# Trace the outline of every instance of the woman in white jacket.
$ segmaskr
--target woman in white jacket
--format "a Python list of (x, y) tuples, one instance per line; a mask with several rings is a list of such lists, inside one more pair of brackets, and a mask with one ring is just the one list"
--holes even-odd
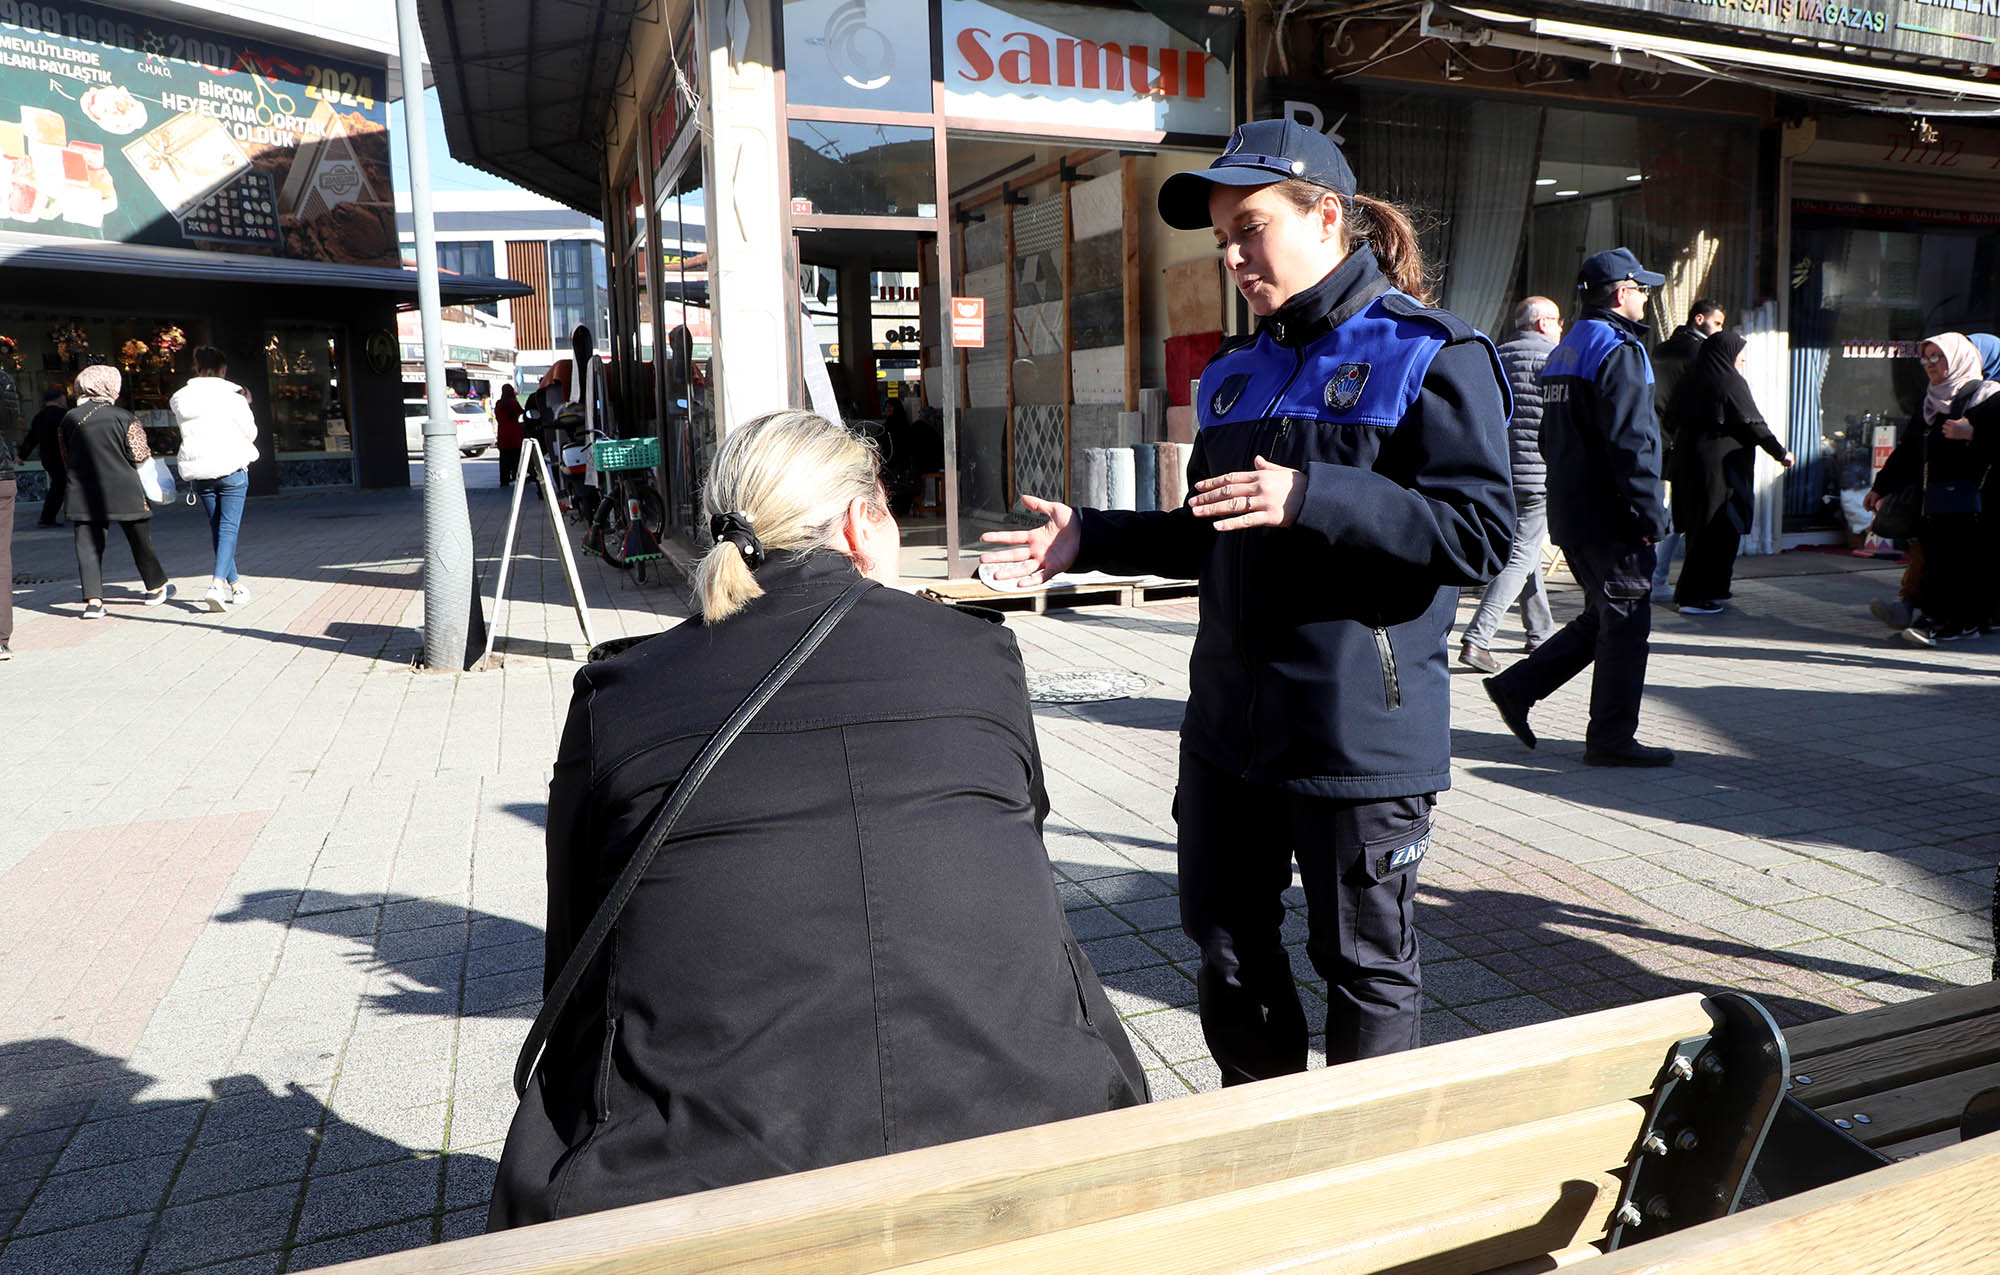
[(255, 443), (257, 431), (247, 391), (226, 379), (227, 365), (223, 352), (212, 346), (198, 346), (193, 353), (195, 376), (171, 397), (170, 406), (183, 435), (178, 460), (181, 477), (199, 496), (209, 519), (215, 556), (212, 585), (202, 599), (211, 612), (248, 603), (251, 592), (239, 582), (235, 556), (248, 485), (247, 466), (259, 456)]

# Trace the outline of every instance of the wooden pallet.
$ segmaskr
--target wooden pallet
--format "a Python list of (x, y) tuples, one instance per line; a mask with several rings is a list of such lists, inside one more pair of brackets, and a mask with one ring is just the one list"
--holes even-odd
[(1196, 581), (1155, 579), (1114, 581), (1097, 584), (1067, 584), (1019, 590), (995, 591), (976, 578), (933, 583), (919, 590), (919, 596), (954, 605), (969, 605), (1002, 610), (1027, 610), (1040, 615), (1052, 606), (1113, 605), (1129, 607), (1141, 603), (1194, 597), (1199, 589)]

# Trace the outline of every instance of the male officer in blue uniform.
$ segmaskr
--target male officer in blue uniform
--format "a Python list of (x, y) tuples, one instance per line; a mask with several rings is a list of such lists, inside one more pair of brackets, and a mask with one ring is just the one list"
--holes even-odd
[(1585, 595), (1585, 611), (1524, 660), (1484, 682), (1485, 688), (1510, 730), (1530, 749), (1538, 742), (1528, 722), (1529, 709), (1595, 662), (1584, 761), (1604, 766), (1662, 766), (1672, 764), (1671, 750), (1639, 744), (1635, 738), (1648, 652), (1654, 543), (1668, 528), (1661, 482), (1661, 450), (1644, 318), (1648, 289), (1664, 284), (1664, 276), (1645, 269), (1630, 251), (1622, 247), (1589, 256), (1578, 275), (1584, 313), (1551, 355), (1541, 375), (1545, 409), (1540, 444), (1547, 467), (1549, 529)]
[(1203, 1031), (1226, 1085), (1305, 1069), (1309, 1033), (1281, 932), (1295, 860), (1307, 907), (1307, 955), (1326, 984), (1326, 1057), (1333, 1063), (1417, 1046), (1422, 996), (1413, 916), (1416, 874), (1429, 845), (1433, 794), (1449, 785), (1450, 672), (1444, 644), (1461, 589), (1489, 580), (1509, 553), (1514, 517), (1507, 451), (1508, 394), (1491, 343), (1460, 319), (1415, 299), (1425, 290), (1419, 242), (1405, 213), (1357, 192), (1351, 167), (1329, 139), (1294, 122), (1246, 123), (1210, 167), (1171, 176), (1158, 196), (1161, 218), (1178, 229), (1213, 229), (1224, 266), (1260, 324), (1220, 349), (1201, 376), (1187, 506), (1159, 513), (1082, 510), (1024, 495), (1050, 522), (1031, 531), (988, 533), (988, 542), (1019, 546), (984, 556), (1027, 584), (1073, 566), (1200, 578), (1200, 621), (1192, 650), (1175, 808), (1182, 928), (1203, 954), (1197, 981)]

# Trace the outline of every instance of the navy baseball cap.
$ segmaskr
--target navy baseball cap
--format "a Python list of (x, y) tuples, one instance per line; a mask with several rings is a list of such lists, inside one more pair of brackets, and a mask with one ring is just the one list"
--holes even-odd
[(1245, 124), (1234, 131), (1224, 152), (1206, 168), (1175, 173), (1162, 184), (1157, 201), (1161, 217), (1171, 227), (1188, 231), (1210, 227), (1209, 198), (1215, 186), (1258, 186), (1291, 179), (1303, 180), (1349, 197), (1357, 191), (1353, 171), (1336, 145), (1324, 135), (1290, 120), (1263, 120)]
[(1644, 269), (1636, 256), (1628, 248), (1621, 247), (1599, 252), (1585, 259), (1579, 271), (1578, 286), (1581, 290), (1616, 282), (1629, 281), (1648, 287), (1659, 287), (1666, 282), (1665, 275)]

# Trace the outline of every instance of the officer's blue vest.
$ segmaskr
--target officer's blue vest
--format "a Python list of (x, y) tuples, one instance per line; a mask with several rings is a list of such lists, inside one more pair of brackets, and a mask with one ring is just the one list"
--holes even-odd
[(1375, 298), (1364, 310), (1299, 350), (1282, 346), (1264, 329), (1250, 342), (1218, 354), (1203, 371), (1196, 404), (1200, 427), (1274, 419), (1395, 428), (1415, 401), (1433, 359), (1447, 342), (1448, 328), (1428, 319), (1397, 313), (1392, 308), (1422, 312), (1420, 303), (1392, 289)]
[[(1544, 365), (1541, 376), (1545, 380), (1568, 376), (1594, 382), (1605, 359), (1622, 345), (1635, 346), (1644, 356), (1646, 348), (1636, 335), (1621, 326), (1600, 318), (1592, 317), (1580, 320), (1570, 328)], [(1646, 386), (1655, 382), (1650, 358), (1641, 358)]]

